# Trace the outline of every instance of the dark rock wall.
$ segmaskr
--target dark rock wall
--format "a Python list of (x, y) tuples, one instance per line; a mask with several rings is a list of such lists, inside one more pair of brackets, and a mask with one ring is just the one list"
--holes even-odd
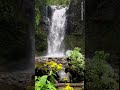
[[(85, 1), (83, 0), (71, 0), (68, 11), (67, 12), (67, 29), (66, 33), (69, 34), (74, 33), (75, 32), (79, 34), (83, 34), (84, 32), (84, 20), (81, 20), (81, 2)], [(85, 4), (83, 7), (85, 8)]]
[[(33, 67), (34, 65), (32, 61), (34, 58), (34, 56), (32, 52), (34, 49), (34, 14), (34, 1), (32, 0), (12, 0), (14, 1), (8, 0), (1, 0), (0, 3), (0, 38), (0, 60), (1, 58), (0, 65), (0, 71), (8, 71), (20, 70), (24, 70), (29, 67), (30, 64), (30, 62)], [(10, 70), (9, 69), (10, 67)]]
[[(85, 32), (84, 34), (85, 30), (85, 21), (84, 17), (85, 13), (85, 5), (84, 0), (71, 0), (70, 4), (69, 5), (69, 10), (68, 8), (66, 15), (67, 13), (67, 22), (66, 29), (65, 44), (66, 50), (71, 49), (75, 48), (73, 47), (78, 47), (82, 48), (82, 51), (84, 51), (84, 41), (85, 43), (84, 39), (85, 35), (84, 36)], [(83, 20), (81, 19), (82, 15), (81, 17), (82, 8), (81, 4), (83, 1)]]

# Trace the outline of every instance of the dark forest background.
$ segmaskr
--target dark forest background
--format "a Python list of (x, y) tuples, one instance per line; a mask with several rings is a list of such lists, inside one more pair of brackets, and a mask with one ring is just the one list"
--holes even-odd
[[(107, 61), (112, 67), (114, 69), (114, 73), (118, 74), (114, 79), (115, 81), (116, 79), (118, 83), (119, 81), (119, 69), (120, 51), (120, 29), (119, 31), (120, 25), (120, 11), (119, 13), (120, 5), (120, 1), (118, 0), (99, 0), (86, 0), (86, 6), (85, 4), (86, 9), (85, 14), (85, 52), (86, 58), (90, 57), (89, 58), (94, 56), (94, 52), (97, 51), (103, 51), (109, 53), (110, 55), (109, 59)], [(100, 88), (99, 89), (103, 86), (105, 90), (108, 88), (105, 89), (104, 84), (99, 83)], [(89, 70), (88, 68), (86, 72), (90, 71)], [(116, 88), (112, 89), (114, 90), (118, 89)], [(95, 85), (98, 85), (94, 83), (92, 83)], [(107, 81), (107, 77), (105, 80)], [(99, 79), (102, 80), (102, 79), (103, 78)], [(101, 66), (103, 65), (102, 63)], [(94, 65), (93, 63), (92, 65)], [(105, 71), (104, 73), (106, 73)], [(111, 85), (113, 85), (112, 83)], [(117, 87), (116, 85), (115, 87)], [(86, 83), (87, 85), (87, 82)]]
[(120, 29), (119, 31), (120, 25), (120, 11), (119, 13), (120, 5), (120, 1), (118, 0), (101, 0), (103, 1), (97, 0), (86, 0), (86, 9), (85, 20), (86, 18), (85, 27), (85, 47), (86, 57), (94, 56), (93, 55), (95, 51), (103, 50), (111, 54), (109, 62), (113, 67), (117, 69), (116, 73), (117, 72), (119, 72), (119, 68), (120, 52)]

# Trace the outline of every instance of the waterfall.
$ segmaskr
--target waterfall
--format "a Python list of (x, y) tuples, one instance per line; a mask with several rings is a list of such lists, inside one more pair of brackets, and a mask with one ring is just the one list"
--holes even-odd
[(48, 53), (47, 51), (48, 55), (46, 56), (53, 57), (60, 57), (64, 56), (64, 41), (63, 43), (65, 34), (66, 16), (66, 13), (67, 7), (55, 6), (51, 6), (53, 12), (52, 13), (51, 24), (49, 29), (48, 42)]

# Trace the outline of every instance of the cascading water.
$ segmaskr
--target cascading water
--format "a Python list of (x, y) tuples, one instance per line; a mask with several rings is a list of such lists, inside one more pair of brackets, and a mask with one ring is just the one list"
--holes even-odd
[(65, 32), (66, 18), (66, 11), (67, 7), (62, 7), (58, 6), (60, 7), (56, 6), (51, 6), (51, 7), (53, 11), (52, 15), (50, 28), (48, 38), (48, 55), (46, 56), (51, 57), (60, 57), (64, 56), (64, 45), (63, 41), (64, 41)]

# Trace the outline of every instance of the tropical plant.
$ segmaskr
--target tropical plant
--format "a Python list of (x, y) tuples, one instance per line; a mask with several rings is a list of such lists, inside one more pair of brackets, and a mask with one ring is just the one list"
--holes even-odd
[(97, 51), (96, 50), (95, 55), (92, 60), (90, 59), (86, 60), (86, 70), (85, 74), (86, 88), (88, 90), (88, 89), (91, 90), (118, 90), (118, 85), (114, 77), (115, 75), (113, 68), (108, 64), (106, 60), (107, 60), (110, 54), (108, 53), (103, 52), (105, 51)]
[(46, 72), (42, 74), (49, 74), (51, 72), (55, 73), (54, 74), (58, 71), (62, 69), (62, 64), (59, 64), (54, 61), (47, 61), (44, 63), (36, 62), (35, 65), (35, 69), (41, 70), (42, 72), (40, 73), (44, 72)]
[(44, 75), (40, 77), (41, 76), (35, 76), (35, 90), (56, 90), (54, 83), (55, 78), (53, 77), (57, 75), (55, 73), (60, 70), (62, 69), (62, 64), (59, 64), (53, 61), (46, 61), (43, 65), (42, 63), (40, 67), (38, 66), (41, 64), (36, 65), (35, 64), (36, 68), (39, 67), (37, 68), (43, 67), (41, 68), (45, 70), (47, 75)]
[(56, 89), (53, 83), (51, 83), (48, 79), (47, 81), (48, 75), (43, 75), (42, 77), (36, 76), (35, 77), (35, 90), (56, 90)]
[[(72, 50), (69, 50), (66, 52), (66, 55), (69, 57), (70, 61), (67, 62), (69, 63), (71, 71), (74, 72), (77, 76), (75, 76), (77, 81), (77, 77), (80, 77), (81, 76), (81, 77), (84, 76), (84, 68), (85, 68), (85, 58), (84, 58), (84, 55), (82, 55), (82, 53), (80, 51), (81, 49), (79, 47), (75, 47), (73, 51)], [(78, 74), (78, 75), (77, 74)]]
[(81, 69), (80, 72), (78, 70), (79, 73), (83, 73), (85, 65), (85, 63), (84, 54), (83, 56), (80, 52), (81, 49), (77, 47), (75, 47), (73, 51), (69, 50), (66, 52), (66, 55), (69, 57), (70, 61), (69, 63), (73, 66), (71, 67), (76, 70), (77, 69)]

